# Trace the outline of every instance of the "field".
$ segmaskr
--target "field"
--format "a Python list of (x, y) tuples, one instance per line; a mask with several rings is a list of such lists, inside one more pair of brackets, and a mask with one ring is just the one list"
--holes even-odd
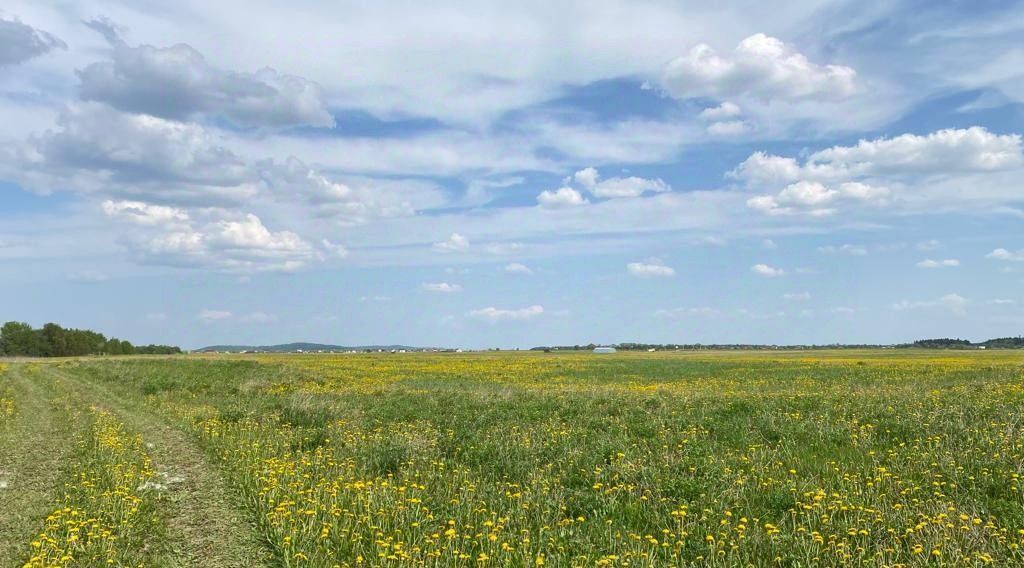
[(802, 353), (549, 353), (137, 357), (0, 363), (0, 566), (548, 566), (1024, 566), (1024, 357), (1014, 352), (845, 351)]

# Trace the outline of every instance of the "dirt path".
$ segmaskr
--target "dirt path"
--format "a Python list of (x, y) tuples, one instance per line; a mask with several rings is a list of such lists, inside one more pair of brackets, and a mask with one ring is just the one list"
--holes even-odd
[(212, 568), (235, 568), (271, 565), (273, 556), (260, 541), (217, 470), (209, 464), (204, 453), (187, 434), (176, 428), (161, 417), (148, 411), (143, 405), (104, 385), (89, 381), (67, 370), (49, 366), (48, 371), (64, 379), (85, 397), (95, 401), (116, 414), (129, 428), (142, 435), (156, 470), (164, 474), (162, 482), (167, 486), (168, 496), (167, 518), (169, 566), (200, 566)]
[(14, 396), (17, 414), (12, 422), (0, 430), (0, 566), (17, 566), (27, 558), (31, 540), (41, 528), (46, 517), (52, 510), (62, 489), (63, 467), (75, 449), (75, 434), (83, 427), (74, 415), (57, 411), (52, 404), (55, 393), (53, 380), (43, 372), (31, 371), (28, 366), (15, 364), (9, 366), (4, 382), (9, 385)]

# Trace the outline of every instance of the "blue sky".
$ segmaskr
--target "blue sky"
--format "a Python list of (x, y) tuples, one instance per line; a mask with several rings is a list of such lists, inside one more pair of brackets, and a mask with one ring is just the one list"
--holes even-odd
[(12, 0), (0, 12), (0, 319), (93, 328), (135, 341), (200, 346), (213, 343), (273, 343), (297, 340), (477, 347), (624, 341), (801, 343), (896, 342), (941, 335), (979, 339), (1024, 333), (1024, 2), (732, 2), (727, 9), (701, 2), (442, 2), (427, 8), (412, 3), (302, 2), (36, 2)]

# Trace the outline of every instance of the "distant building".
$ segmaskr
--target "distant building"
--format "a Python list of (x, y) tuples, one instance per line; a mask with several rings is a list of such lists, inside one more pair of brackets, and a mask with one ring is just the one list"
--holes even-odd
[(616, 349), (612, 347), (597, 347), (593, 349), (593, 353), (598, 354), (606, 354), (615, 353)]

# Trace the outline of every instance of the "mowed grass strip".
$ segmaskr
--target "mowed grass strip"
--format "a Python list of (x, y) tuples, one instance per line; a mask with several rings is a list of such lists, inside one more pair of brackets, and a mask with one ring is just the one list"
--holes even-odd
[(155, 473), (154, 485), (163, 494), (159, 513), (166, 528), (163, 541), (159, 543), (162, 554), (161, 562), (168, 566), (202, 566), (212, 568), (237, 568), (266, 565), (272, 558), (268, 548), (261, 542), (249, 523), (245, 510), (240, 507), (217, 468), (211, 466), (204, 451), (198, 446), (193, 438), (148, 406), (130, 382), (119, 381), (116, 365), (103, 365), (85, 370), (76, 363), (66, 363), (50, 368), (90, 400), (100, 400), (130, 428), (142, 436)]
[(0, 398), (4, 398), (5, 417), (0, 423), (0, 566), (19, 566), (27, 558), (29, 542), (41, 526), (63, 490), (64, 479), (71, 474), (68, 458), (74, 453), (86, 426), (78, 413), (69, 410), (61, 404), (52, 378), (43, 373), (40, 365), (26, 363), (4, 364), (6, 368), (0, 375)]

